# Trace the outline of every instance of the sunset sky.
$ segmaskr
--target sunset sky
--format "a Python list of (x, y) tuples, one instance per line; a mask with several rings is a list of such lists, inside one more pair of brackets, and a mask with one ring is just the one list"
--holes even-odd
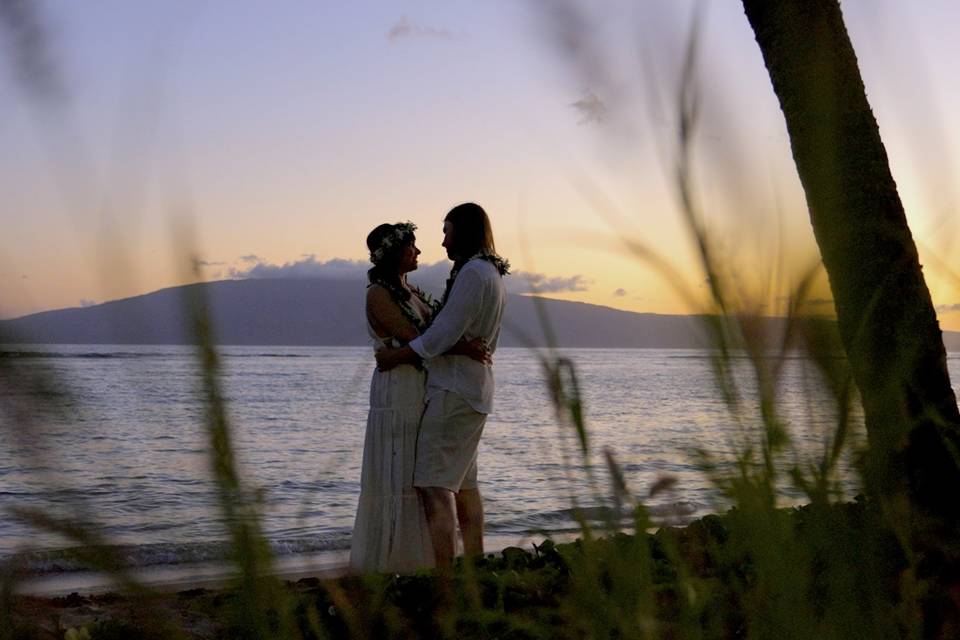
[[(577, 29), (548, 1), (317, 2), (58, 0), (38, 3), (54, 80), (62, 84), (63, 99), (38, 99), (33, 85), (18, 80), (9, 29), (0, 33), (0, 143), (0, 216), (0, 318), (106, 301), (187, 282), (184, 259), (191, 246), (199, 252), (207, 279), (293, 273), (347, 278), (365, 269), (365, 235), (381, 221), (416, 221), (424, 265), (440, 262), (442, 217), (452, 205), (472, 199), (490, 212), (500, 252), (551, 296), (638, 311), (681, 313), (691, 311), (670, 281), (625, 249), (627, 237), (667, 257), (688, 289), (704, 293), (670, 182), (676, 125), (675, 95), (692, 12), (701, 5), (699, 86), (703, 111), (695, 147), (698, 195), (712, 239), (747, 291), (778, 262), (795, 275), (815, 257), (815, 249), (780, 110), (740, 3), (668, 0), (579, 2)], [(960, 103), (955, 34), (960, 5), (947, 1), (858, 0), (841, 4), (943, 327), (960, 331), (960, 270), (955, 151), (960, 143), (960, 126), (951, 115)], [(561, 43), (579, 43), (576, 56)]]

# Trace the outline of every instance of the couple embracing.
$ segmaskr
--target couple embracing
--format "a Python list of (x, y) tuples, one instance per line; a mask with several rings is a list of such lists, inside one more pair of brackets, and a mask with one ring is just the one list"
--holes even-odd
[(417, 268), (417, 249), (413, 223), (382, 224), (366, 238), (371, 260), (366, 308), (369, 333), (375, 344), (377, 367), (372, 379), (361, 476), (361, 491), (351, 545), (350, 566), (358, 572), (412, 572), (422, 568), (449, 566), (456, 552), (456, 531), (459, 524), (466, 556), (483, 554), (483, 504), (477, 481), (477, 449), (487, 415), (492, 409), (494, 383), (491, 358), (497, 346), (505, 298), (502, 276), (508, 273), (509, 264), (496, 254), (490, 220), (480, 205), (465, 203), (453, 208), (443, 220), (443, 246), (454, 263), (441, 302), (435, 305), (423, 291), (407, 282), (407, 274)]

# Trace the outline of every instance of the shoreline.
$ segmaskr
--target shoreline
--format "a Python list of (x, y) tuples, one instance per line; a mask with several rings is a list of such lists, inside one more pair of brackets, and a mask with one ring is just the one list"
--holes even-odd
[[(14, 621), (55, 635), (102, 625), (124, 625), (142, 615), (159, 616), (175, 623), (186, 638), (211, 638), (220, 636), (210, 633), (210, 626), (218, 617), (219, 602), (235, 592), (237, 572), (228, 562), (219, 561), (137, 569), (132, 574), (150, 591), (145, 598), (126, 591), (110, 576), (93, 572), (71, 572), (24, 579), (16, 584), (12, 595), (17, 603)], [(349, 549), (338, 549), (314, 554), (296, 554), (274, 558), (271, 576), (282, 582), (291, 593), (307, 594), (322, 591), (324, 584), (348, 584), (362, 577), (352, 573), (348, 566)], [(523, 537), (495, 535), (485, 537), (485, 556), (498, 558), (508, 555), (504, 551), (521, 547), (526, 554), (534, 554), (534, 543), (543, 544), (544, 535), (529, 534)], [(565, 532), (549, 537), (556, 540), (573, 541), (581, 532)], [(421, 579), (397, 575), (387, 578), (393, 580)]]
[[(169, 593), (194, 589), (216, 589), (226, 587), (238, 575), (232, 564), (226, 561), (203, 562), (153, 566), (134, 569), (130, 572), (138, 583), (156, 592)], [(74, 594), (92, 596), (107, 595), (121, 588), (112, 576), (100, 572), (77, 571), (24, 578), (16, 584), (15, 595), (44, 598), (62, 597)], [(336, 550), (321, 553), (292, 555), (274, 558), (271, 574), (282, 580), (295, 580), (306, 577), (335, 578), (348, 574), (347, 563), (348, 550)]]
[[(195, 590), (216, 590), (228, 587), (238, 574), (233, 565), (226, 561), (208, 561), (134, 568), (131, 573), (138, 583), (155, 592), (167, 594)], [(110, 596), (121, 588), (112, 576), (100, 572), (84, 571), (70, 571), (22, 578), (15, 583), (14, 594), (19, 597), (53, 599), (71, 596)], [(304, 579), (330, 580), (351, 575), (348, 565), (349, 549), (335, 549), (320, 552), (279, 556), (273, 558), (271, 575), (282, 581), (293, 582)], [(572, 540), (580, 535), (579, 530), (549, 534), (529, 534), (522, 536), (497, 534), (485, 536), (485, 554), (500, 554), (505, 548), (516, 547), (532, 550), (533, 545), (548, 537), (558, 543)]]
[[(6, 604), (13, 637), (59, 637), (101, 640), (138, 637), (210, 640), (231, 637), (271, 637), (275, 630), (288, 638), (453, 637), (475, 640), (496, 637), (538, 640), (550, 638), (617, 637), (625, 630), (636, 629), (637, 620), (653, 620), (665, 637), (746, 637), (748, 629), (770, 629), (769, 587), (779, 585), (776, 593), (796, 593), (798, 588), (840, 589), (821, 614), (803, 604), (782, 611), (781, 623), (803, 624), (800, 637), (819, 637), (824, 629), (836, 629), (837, 614), (867, 634), (843, 637), (881, 637), (869, 631), (923, 624), (925, 618), (897, 605), (907, 602), (936, 605), (938, 595), (919, 599), (894, 587), (907, 559), (877, 510), (860, 497), (853, 501), (745, 511), (732, 509), (722, 515), (708, 515), (687, 523), (632, 533), (595, 530), (569, 543), (542, 542), (534, 548), (510, 546), (497, 553), (491, 545), (483, 558), (454, 565), (452, 572), (426, 571), (411, 575), (318, 573), (298, 559), (272, 574), (283, 581), (268, 580), (229, 585), (167, 584), (168, 589), (141, 593), (127, 591), (85, 596), (16, 596)], [(879, 587), (866, 592), (850, 582), (849, 576), (861, 569)], [(827, 551), (834, 562), (828, 570), (818, 559)], [(874, 606), (865, 622), (862, 603)]]

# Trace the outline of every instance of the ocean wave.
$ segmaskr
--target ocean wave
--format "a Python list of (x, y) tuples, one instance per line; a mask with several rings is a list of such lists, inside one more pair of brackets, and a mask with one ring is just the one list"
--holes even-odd
[(68, 352), (33, 351), (0, 351), (0, 358), (7, 359), (131, 359), (148, 358), (169, 357), (177, 354), (154, 352), (84, 352), (80, 353)]
[[(488, 530), (492, 533), (527, 534), (532, 533), (559, 533), (579, 530), (581, 519), (593, 527), (613, 522), (622, 527), (633, 524), (633, 517), (629, 509), (622, 509), (617, 517), (616, 509), (610, 505), (594, 505), (577, 508), (568, 508), (525, 515), (512, 519), (488, 522)], [(704, 507), (694, 501), (682, 500), (674, 502), (647, 505), (648, 514), (656, 523), (671, 524), (687, 522), (702, 514)]]
[[(734, 360), (751, 361), (759, 359), (775, 361), (786, 360), (807, 361), (811, 360), (810, 356), (801, 352), (786, 354), (774, 352), (759, 355), (749, 354), (742, 351), (731, 351), (721, 357), (726, 360)], [(706, 351), (697, 353), (682, 353), (665, 354), (659, 357), (668, 360), (700, 360), (704, 361), (713, 360), (721, 356), (719, 353), (713, 353)], [(841, 354), (837, 354), (831, 358), (839, 360), (845, 357)]]
[[(104, 547), (71, 548), (38, 550), (0, 556), (0, 565), (12, 567), (29, 575), (47, 575), (91, 570), (89, 559), (95, 557), (118, 559), (123, 565), (131, 569), (211, 562), (222, 562), (230, 559), (232, 544), (223, 540), (187, 543), (159, 543), (140, 545), (112, 545)], [(270, 540), (269, 545), (276, 557), (349, 549), (350, 532), (332, 532), (305, 537)]]
[[(0, 351), (0, 359), (136, 359), (189, 357), (193, 355), (193, 350), (170, 352), (76, 352), (36, 351), (26, 350), (24, 351)], [(278, 358), (282, 359), (303, 358), (311, 358), (311, 354), (263, 353), (231, 353), (221, 348), (219, 355), (226, 358)]]
[(315, 357), (308, 354), (297, 354), (275, 353), (253, 353), (249, 354), (231, 353), (223, 351), (220, 351), (220, 355), (229, 358), (306, 358)]

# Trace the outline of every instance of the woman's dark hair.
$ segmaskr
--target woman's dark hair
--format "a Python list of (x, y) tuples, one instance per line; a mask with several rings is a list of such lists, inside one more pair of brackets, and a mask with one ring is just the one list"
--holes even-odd
[(404, 300), (409, 299), (409, 293), (401, 284), (398, 268), (404, 248), (415, 242), (415, 237), (412, 227), (409, 223), (386, 223), (378, 226), (369, 233), (366, 242), (374, 266), (367, 271), (369, 284), (377, 283), (384, 285), (392, 294), (402, 296)]
[(443, 220), (449, 222), (453, 228), (453, 242), (452, 253), (456, 261), (463, 261), (479, 253), (496, 254), (492, 228), (488, 217), (483, 207), (471, 202), (458, 205), (449, 211)]

